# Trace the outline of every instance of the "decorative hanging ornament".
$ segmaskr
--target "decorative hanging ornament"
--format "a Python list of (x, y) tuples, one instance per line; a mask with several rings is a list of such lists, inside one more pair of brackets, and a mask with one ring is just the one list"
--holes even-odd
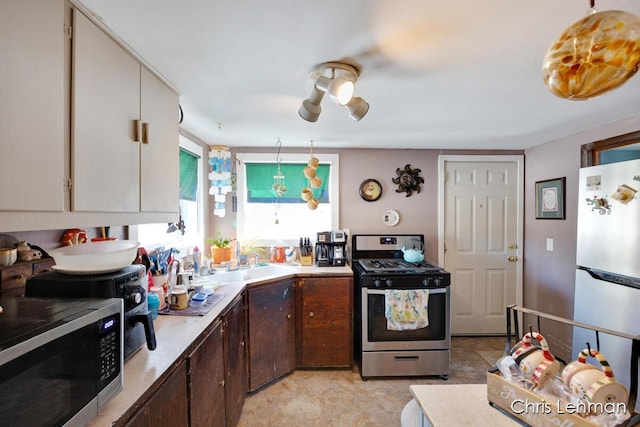
[(303, 172), (308, 181), (307, 187), (303, 188), (301, 192), (301, 198), (306, 201), (309, 209), (313, 210), (317, 209), (319, 203), (317, 199), (315, 199), (312, 188), (321, 188), (322, 181), (316, 174), (316, 170), (319, 165), (319, 160), (313, 156), (313, 142), (311, 139), (310, 144), (310, 155), (311, 157)]
[(277, 164), (277, 173), (273, 176), (273, 180), (272, 188), (278, 197), (282, 197), (287, 190), (285, 183), (285, 176), (281, 173), (280, 166), (280, 152), (282, 143), (278, 137), (277, 146), (278, 144), (278, 149), (276, 158)]
[(542, 69), (544, 82), (551, 92), (561, 98), (580, 100), (596, 97), (623, 84), (638, 71), (640, 60), (640, 17), (624, 11), (614, 10), (596, 12), (593, 0), (587, 16), (568, 27), (557, 40), (549, 48), (545, 56)]

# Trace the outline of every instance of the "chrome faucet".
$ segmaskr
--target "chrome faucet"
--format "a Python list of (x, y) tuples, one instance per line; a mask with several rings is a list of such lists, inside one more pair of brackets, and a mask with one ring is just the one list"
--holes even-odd
[(226, 265), (225, 266), (225, 271), (229, 272), (230, 271), (235, 271), (239, 269), (238, 265), (237, 264), (235, 268), (232, 268), (231, 265), (232, 265), (231, 261), (228, 261), (222, 264)]
[(254, 266), (257, 267), (259, 262), (259, 254), (257, 252), (253, 252), (252, 254), (254, 258)]

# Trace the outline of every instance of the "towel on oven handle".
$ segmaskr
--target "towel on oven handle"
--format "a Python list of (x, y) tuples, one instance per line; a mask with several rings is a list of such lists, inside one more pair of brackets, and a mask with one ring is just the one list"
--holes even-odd
[(428, 307), (429, 291), (426, 289), (415, 290), (387, 289), (385, 292), (385, 316), (387, 320), (387, 329), (398, 331), (413, 330), (423, 328), (429, 326), (428, 315)]

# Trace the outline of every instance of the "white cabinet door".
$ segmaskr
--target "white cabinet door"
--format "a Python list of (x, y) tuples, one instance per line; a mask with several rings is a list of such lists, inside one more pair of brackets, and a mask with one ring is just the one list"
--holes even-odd
[(80, 12), (74, 11), (72, 122), (72, 210), (90, 212), (139, 212), (140, 179), (139, 175), (140, 143), (134, 139), (135, 122), (139, 119), (140, 103), (140, 64), (134, 58)]
[(65, 106), (64, 79), (64, 0), (21, 0), (17, 1), (1, 1), (0, 6), (0, 155), (0, 211), (64, 211), (64, 110)]
[(149, 132), (143, 132), (141, 148), (140, 175), (141, 181), (140, 208), (141, 212), (177, 212), (179, 208), (179, 148), (178, 95), (143, 66), (141, 76), (141, 118), (142, 124)]

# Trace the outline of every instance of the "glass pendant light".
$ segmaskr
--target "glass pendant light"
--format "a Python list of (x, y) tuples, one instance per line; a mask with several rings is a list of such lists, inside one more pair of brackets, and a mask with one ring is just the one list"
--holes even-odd
[(620, 86), (637, 72), (640, 62), (640, 18), (628, 12), (617, 10), (597, 12), (595, 8), (595, 1), (591, 0), (591, 7), (587, 16), (568, 27), (549, 48), (544, 58), (542, 71), (544, 82), (551, 92), (562, 98), (579, 100), (592, 98)]

